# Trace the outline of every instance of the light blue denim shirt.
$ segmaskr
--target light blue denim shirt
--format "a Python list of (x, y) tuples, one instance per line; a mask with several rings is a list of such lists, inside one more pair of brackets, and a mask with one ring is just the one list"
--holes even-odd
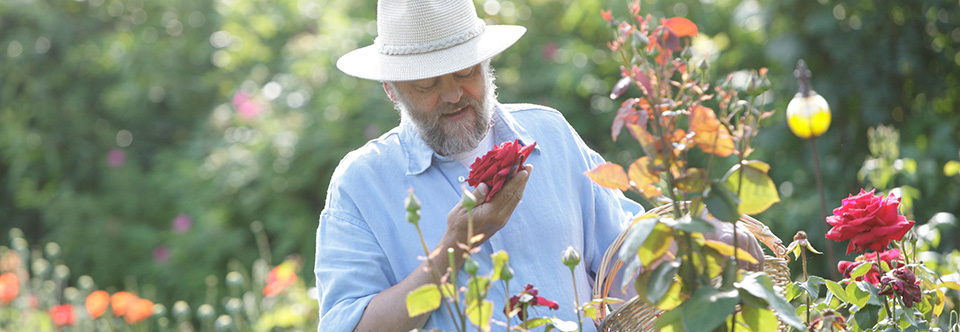
[[(422, 204), (420, 225), (427, 245), (432, 251), (445, 231), (448, 213), (459, 201), (469, 170), (456, 160), (436, 154), (416, 133), (409, 123), (402, 122), (400, 126), (346, 155), (333, 175), (319, 222), (315, 270), (320, 304), (319, 331), (352, 331), (370, 300), (379, 292), (398, 283), (418, 266), (424, 253), (415, 227), (406, 220), (403, 200), (412, 187)], [(527, 283), (536, 286), (540, 296), (558, 302), (559, 311), (537, 306), (532, 317), (555, 317), (576, 323), (575, 303), (570, 271), (561, 261), (561, 252), (570, 245), (581, 254), (582, 260), (575, 270), (579, 298), (582, 303), (591, 299), (592, 280), (606, 250), (633, 216), (644, 209), (620, 192), (595, 185), (584, 173), (604, 161), (602, 157), (588, 147), (558, 111), (541, 106), (525, 104), (498, 104), (493, 116), (495, 144), (518, 139), (524, 144), (538, 143), (525, 163), (534, 165), (520, 203), (505, 226), (485, 243), (474, 257), (478, 261), (480, 275), (491, 272), (491, 253), (504, 249), (516, 274), (510, 283), (510, 295), (518, 293)], [(493, 320), (507, 322), (503, 310), (507, 296), (504, 282), (494, 282), (487, 298), (494, 302)], [(454, 331), (453, 321), (446, 310), (435, 310), (424, 328)], [(596, 330), (588, 318), (583, 324), (586, 331)], [(457, 279), (462, 285), (468, 278), (461, 269)], [(494, 330), (503, 330), (502, 325), (493, 324)], [(519, 323), (515, 317), (510, 325)]]

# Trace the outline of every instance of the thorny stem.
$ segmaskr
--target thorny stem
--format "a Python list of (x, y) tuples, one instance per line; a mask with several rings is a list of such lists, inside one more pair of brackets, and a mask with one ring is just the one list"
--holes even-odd
[[(801, 250), (802, 268), (804, 282), (808, 282), (807, 264), (807, 260), (806, 251), (805, 249)], [(806, 299), (806, 326), (810, 326), (810, 299), (811, 297), (809, 293)]]
[[(414, 223), (416, 228), (423, 248), (426, 256), (426, 261), (429, 262), (430, 268), (431, 276), (435, 284), (439, 287), (443, 287), (438, 274), (437, 268), (431, 259), (429, 250), (424, 240), (421, 229), (418, 223)], [(454, 317), (452, 310), (448, 301), (444, 300), (443, 302), (449, 314)], [(451, 259), (451, 267), (453, 266), (453, 262)], [(459, 307), (457, 310), (459, 311)]]
[(571, 271), (571, 275), (573, 282), (573, 286), (575, 298), (575, 309), (577, 313), (578, 317), (578, 331), (583, 332), (582, 323), (582, 319), (580, 307), (580, 302), (578, 297), (578, 293), (576, 285), (576, 281), (573, 267), (569, 270)]
[[(881, 301), (883, 302), (884, 308), (887, 313), (889, 319), (894, 320), (892, 309), (889, 307), (888, 300), (885, 296), (879, 296)], [(879, 252), (875, 251), (874, 253), (879, 274), (882, 277), (885, 273), (882, 267), (881, 262), (879, 255)]]

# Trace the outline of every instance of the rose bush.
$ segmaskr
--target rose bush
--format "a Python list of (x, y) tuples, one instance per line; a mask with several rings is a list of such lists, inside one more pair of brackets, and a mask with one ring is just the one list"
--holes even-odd
[(478, 157), (470, 167), (470, 172), (467, 181), (469, 185), (475, 187), (481, 183), (486, 183), (490, 188), (485, 200), (486, 203), (500, 190), (506, 181), (522, 168), (521, 166), (536, 145), (536, 142), (525, 146), (519, 143), (519, 139), (512, 142), (508, 141), (496, 146), (481, 157)]
[(826, 238), (836, 241), (843, 241), (850, 240), (847, 249), (847, 254), (854, 252), (860, 253), (867, 249), (882, 251), (894, 240), (900, 240), (915, 223), (904, 216), (899, 214), (898, 210), (900, 199), (892, 194), (885, 196), (874, 196), (875, 189), (867, 192), (862, 189), (857, 196), (851, 195), (842, 201), (842, 205), (833, 211), (833, 216), (827, 217), (826, 222), (833, 226), (826, 234)]

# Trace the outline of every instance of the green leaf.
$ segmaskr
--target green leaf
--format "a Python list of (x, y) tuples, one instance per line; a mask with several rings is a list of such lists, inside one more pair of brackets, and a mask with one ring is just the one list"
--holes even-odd
[[(743, 161), (743, 165), (734, 165), (726, 177), (725, 184), (733, 193), (739, 193), (740, 203), (738, 209), (739, 213), (752, 215), (760, 213), (764, 211), (774, 204), (780, 201), (777, 188), (767, 173), (770, 168), (769, 165), (761, 161)], [(740, 172), (742, 172), (742, 182), (740, 181), (741, 177)]]
[(638, 250), (653, 231), (655, 226), (658, 224), (658, 217), (642, 217), (639, 219), (634, 221), (634, 223), (628, 230), (623, 243), (618, 254), (619, 259), (624, 262), (629, 262), (635, 257)]
[(706, 221), (698, 217), (692, 217), (686, 216), (679, 221), (668, 224), (671, 228), (689, 233), (710, 233), (715, 230), (714, 226)]
[(806, 282), (800, 283), (799, 285), (808, 295), (811, 299), (813, 301), (815, 301), (819, 296), (819, 288), (815, 285), (808, 281)]
[(739, 219), (740, 215), (737, 211), (737, 206), (739, 202), (726, 186), (718, 183), (713, 183), (704, 193), (704, 202), (710, 214), (722, 221), (733, 222)]
[(954, 290), (960, 291), (960, 284), (957, 283), (952, 281), (946, 281), (937, 285), (935, 288), (939, 288), (944, 287)]
[(828, 290), (841, 301), (845, 303), (848, 302), (847, 298), (847, 294), (843, 287), (837, 283), (831, 280), (825, 280), (825, 284)]
[(692, 297), (686, 300), (681, 306), (684, 307), (681, 317), (682, 322), (685, 330), (692, 331), (710, 331), (721, 324), (725, 322), (727, 317), (735, 312), (735, 306), (739, 301), (738, 291), (734, 290), (726, 292), (722, 292), (711, 286), (702, 286), (696, 290)]
[(863, 276), (873, 267), (873, 263), (872, 262), (868, 262), (860, 265), (850, 273), (850, 280), (854, 280), (859, 277)]
[(873, 305), (869, 305), (862, 308), (854, 314), (854, 318), (856, 322), (858, 327), (865, 330), (876, 325), (879, 319), (879, 311), (883, 309), (879, 306)]
[(799, 286), (799, 282), (795, 282), (788, 284), (785, 288), (785, 296), (788, 301), (790, 301), (796, 298), (800, 295), (801, 287)]
[(478, 298), (482, 299), (486, 297), (487, 291), (490, 287), (490, 279), (482, 276), (479, 276), (469, 279), (467, 283), (466, 301), (471, 302), (475, 302)]
[(753, 295), (767, 300), (782, 322), (801, 330), (806, 330), (805, 325), (796, 314), (792, 306), (777, 292), (773, 288), (773, 284), (769, 276), (763, 273), (753, 273), (746, 276), (740, 283), (740, 287), (748, 291)]
[(456, 287), (452, 284), (448, 282), (444, 282), (441, 286), (440, 289), (443, 296), (447, 298), (453, 298), (457, 296), (457, 292)]
[(407, 311), (410, 317), (415, 317), (425, 313), (428, 313), (438, 308), (441, 303), (441, 294), (439, 288), (434, 284), (427, 284), (417, 288), (409, 293), (406, 298), (406, 303)]
[(482, 327), (480, 328), (487, 332), (490, 328), (490, 319), (493, 312), (493, 302), (487, 300), (481, 301), (483, 302), (471, 301), (467, 303), (466, 313), (472, 324)]
[(674, 278), (679, 268), (679, 262), (663, 262), (653, 271), (647, 284), (647, 298), (650, 303), (658, 303), (665, 293), (666, 294), (670, 287), (674, 282)]
[[(530, 330), (531, 330), (537, 327), (543, 326), (551, 322), (550, 319), (546, 318), (534, 318), (532, 319), (528, 319), (526, 322), (525, 329)], [(523, 326), (525, 325), (520, 325)]]
[(490, 255), (493, 263), (493, 272), (491, 276), (491, 281), (498, 281), (505, 264), (509, 262), (509, 256), (505, 250), (500, 250)]
[(674, 240), (674, 234), (670, 227), (663, 223), (656, 223), (652, 231), (643, 244), (637, 251), (638, 257), (641, 262), (656, 262), (665, 254)]
[(869, 293), (860, 289), (855, 283), (851, 283), (846, 286), (846, 291), (847, 297), (850, 303), (862, 308), (866, 305), (870, 297)]
[(879, 290), (876, 286), (869, 282), (865, 281), (856, 282), (858, 288), (866, 292), (870, 295), (868, 299), (867, 304), (882, 305), (879, 299), (879, 293), (878, 295)]
[(750, 326), (753, 331), (774, 331), (778, 330), (778, 321), (775, 314), (770, 310), (765, 307), (741, 306), (741, 313), (744, 320), (748, 326)]
[(678, 307), (668, 311), (663, 312), (659, 318), (655, 322), (653, 327), (655, 330), (660, 329), (667, 326), (675, 324), (681, 324), (681, 319), (684, 309), (683, 305)]

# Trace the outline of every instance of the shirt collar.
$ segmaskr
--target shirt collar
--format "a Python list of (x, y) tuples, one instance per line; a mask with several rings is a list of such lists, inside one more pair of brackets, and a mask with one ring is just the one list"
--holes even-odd
[[(417, 175), (427, 170), (434, 161), (448, 161), (454, 159), (439, 155), (422, 140), (410, 120), (401, 120), (399, 135), (401, 146), (404, 152), (407, 163), (406, 176)], [(503, 142), (518, 139), (523, 146), (534, 142), (527, 131), (517, 122), (504, 105), (496, 102), (492, 116), (494, 139), (494, 143), (498, 145)], [(540, 145), (534, 147), (534, 153), (539, 153)]]

